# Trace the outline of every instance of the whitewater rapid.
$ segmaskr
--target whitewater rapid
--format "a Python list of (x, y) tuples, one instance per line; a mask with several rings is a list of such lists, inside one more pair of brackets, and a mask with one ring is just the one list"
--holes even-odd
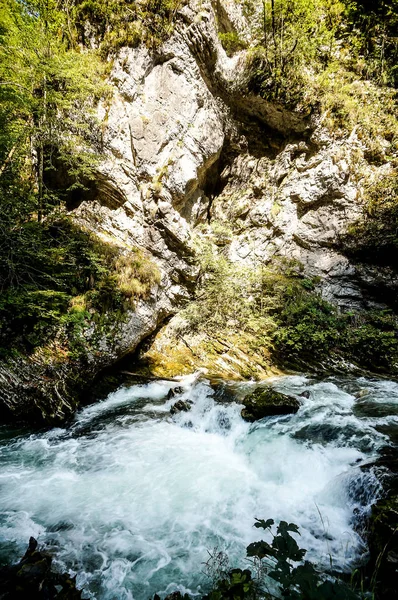
[[(77, 575), (77, 584), (85, 589), (84, 597), (99, 600), (147, 600), (152, 595), (177, 590), (197, 593), (207, 588), (202, 566), (215, 547), (228, 553), (232, 566), (245, 566), (245, 547), (262, 536), (253, 526), (254, 518), (294, 521), (301, 529), (300, 546), (308, 550), (307, 558), (327, 567), (348, 569), (367, 552), (359, 533), (361, 516), (366, 515), (381, 487), (373, 469), (362, 467), (371, 463), (389, 440), (382, 427), (397, 425), (398, 383), (374, 380), (332, 379), (321, 382), (297, 376), (275, 378), (272, 383), (278, 390), (298, 395), (307, 389), (310, 398), (299, 397), (303, 404), (297, 414), (270, 418), (251, 424), (242, 421), (239, 400), (253, 388), (253, 384), (223, 384), (215, 393), (209, 382), (192, 376), (183, 378), (180, 384), (161, 382), (121, 387), (105, 400), (82, 409), (68, 428), (35, 433), (0, 431), (0, 561), (18, 560), (24, 552), (31, 534), (53, 553), (58, 567)], [(170, 417), (170, 407), (178, 398), (192, 401), (191, 411)], [(167, 401), (166, 394), (173, 385), (182, 385), (183, 393)], [(379, 412), (373, 408), (387, 405), (393, 409)]]

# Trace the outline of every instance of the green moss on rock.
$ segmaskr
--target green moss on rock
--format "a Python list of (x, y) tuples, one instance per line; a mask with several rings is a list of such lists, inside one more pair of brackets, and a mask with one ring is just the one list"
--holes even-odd
[(265, 388), (258, 388), (251, 394), (245, 397), (243, 401), (244, 407), (241, 413), (243, 419), (252, 422), (265, 417), (277, 415), (296, 413), (300, 406), (300, 402), (295, 398), (276, 391), (269, 387)]

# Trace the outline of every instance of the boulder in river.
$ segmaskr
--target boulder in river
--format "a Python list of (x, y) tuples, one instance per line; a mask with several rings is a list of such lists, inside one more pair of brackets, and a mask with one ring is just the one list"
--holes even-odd
[(269, 387), (259, 387), (252, 393), (245, 397), (243, 401), (244, 407), (241, 412), (242, 418), (251, 422), (258, 420), (265, 417), (285, 414), (296, 413), (300, 406), (300, 402), (294, 397), (276, 391)]
[(179, 401), (174, 404), (170, 409), (171, 416), (179, 413), (180, 412), (188, 412), (191, 408), (190, 402), (188, 401), (179, 400)]
[(176, 387), (174, 388), (170, 388), (170, 389), (167, 395), (167, 399), (170, 399), (178, 395), (178, 394), (182, 394), (184, 391), (182, 387)]
[(368, 389), (361, 389), (353, 394), (356, 399), (360, 399), (364, 397), (369, 395), (370, 393)]

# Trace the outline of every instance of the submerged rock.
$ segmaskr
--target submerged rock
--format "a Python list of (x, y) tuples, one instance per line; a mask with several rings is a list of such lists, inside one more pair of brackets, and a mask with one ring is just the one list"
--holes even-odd
[(70, 578), (68, 574), (63, 574), (57, 573), (52, 570), (52, 559), (50, 555), (37, 549), (38, 543), (32, 536), (29, 541), (29, 546), (24, 556), (20, 562), (14, 565), (2, 567), (0, 570), (0, 600), (25, 600), (28, 598), (34, 600), (81, 600), (81, 592), (76, 587), (75, 578)]
[(300, 406), (300, 402), (295, 398), (276, 391), (271, 388), (259, 388), (252, 393), (245, 397), (243, 401), (244, 407), (241, 412), (242, 418), (247, 421), (252, 422), (268, 416), (296, 413)]
[(178, 395), (178, 394), (182, 394), (184, 390), (183, 389), (182, 387), (177, 387), (173, 388), (170, 388), (170, 389), (167, 395), (167, 399), (170, 399)]
[[(191, 600), (189, 595), (187, 594), (182, 595), (181, 592), (177, 591), (166, 596), (164, 600)], [(161, 600), (159, 595), (155, 593), (153, 600)]]
[(356, 399), (360, 399), (366, 396), (370, 393), (368, 389), (361, 389), (353, 394)]
[(212, 388), (214, 391), (214, 395), (213, 397), (216, 402), (229, 404), (237, 401), (236, 393), (233, 390), (233, 389), (224, 382), (221, 382), (212, 384)]
[(191, 408), (189, 401), (186, 401), (180, 400), (174, 404), (171, 408), (170, 411), (171, 415), (174, 415), (179, 413), (180, 412), (188, 412)]

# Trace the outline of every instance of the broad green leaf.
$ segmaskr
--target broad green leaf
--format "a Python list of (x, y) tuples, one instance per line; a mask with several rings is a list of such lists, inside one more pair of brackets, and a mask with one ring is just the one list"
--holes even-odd
[(256, 542), (250, 544), (247, 548), (247, 557), (257, 557), (261, 559), (267, 556), (276, 557), (277, 555), (277, 550), (264, 541)]
[(274, 526), (274, 521), (273, 519), (269, 519), (266, 521), (262, 519), (257, 519), (256, 517), (256, 523), (253, 525), (257, 528), (261, 528), (265, 530), (270, 528), (273, 524)]

